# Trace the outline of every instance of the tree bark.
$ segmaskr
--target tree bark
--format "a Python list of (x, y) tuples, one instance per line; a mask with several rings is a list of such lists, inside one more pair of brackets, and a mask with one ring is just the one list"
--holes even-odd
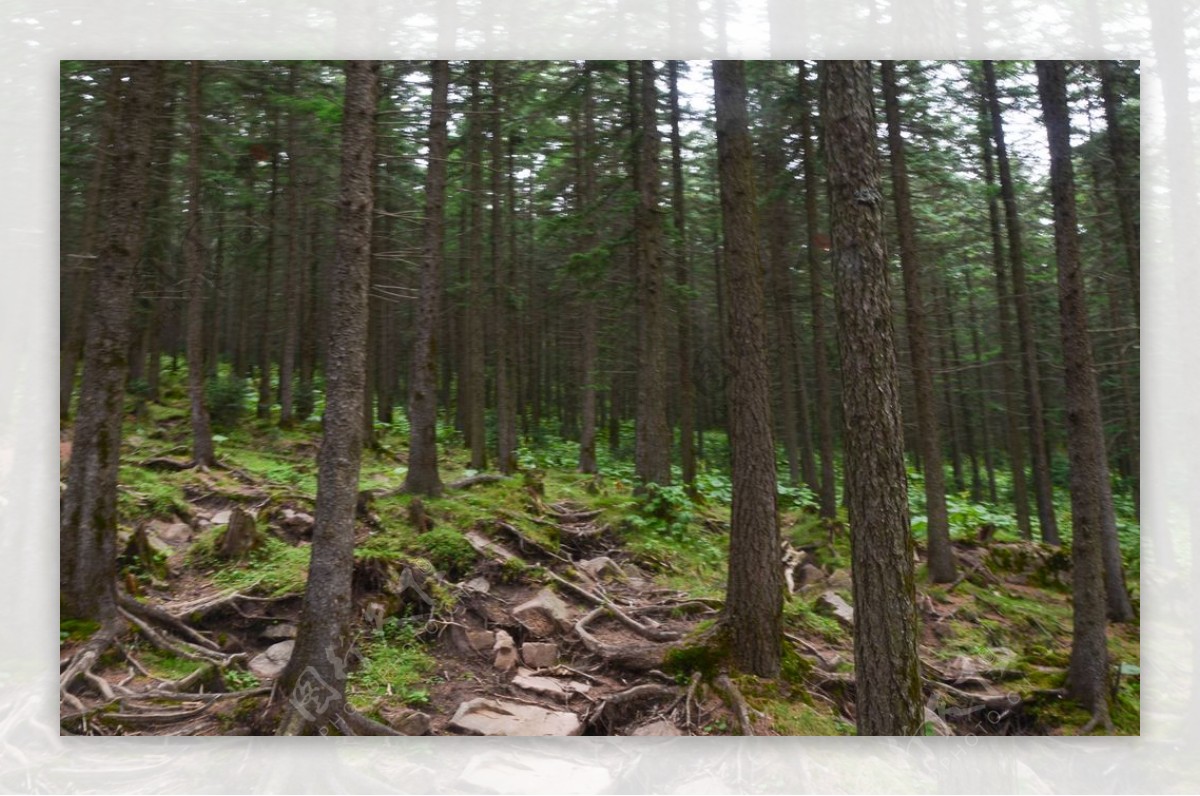
[(813, 367), (816, 384), (817, 426), (821, 463), (820, 487), (818, 491), (820, 515), (827, 519), (835, 519), (837, 514), (837, 499), (834, 457), (833, 401), (831, 394), (826, 342), (822, 269), (817, 237), (819, 232), (817, 201), (816, 155), (811, 126), (811, 103), (807, 80), (807, 69), (804, 61), (798, 61), (799, 73), (800, 135), (803, 147), (802, 156), (804, 179), (804, 201), (807, 231), (806, 261), (808, 266), (810, 305), (813, 341)]
[(678, 82), (679, 61), (668, 61), (672, 165), (672, 208), (674, 224), (677, 293), (678, 298), (678, 342), (679, 424), (681, 471), (683, 482), (688, 485), (694, 484), (696, 475), (695, 432), (695, 388), (692, 375), (692, 290), (687, 238), (686, 222)]
[(328, 339), (328, 361), (324, 429), (318, 461), (319, 470), (311, 562), (294, 652), (280, 682), (291, 703), (280, 733), (293, 735), (298, 729), (326, 725), (344, 704), (351, 610), (355, 510), (362, 450), (361, 406), (363, 401), (373, 196), (371, 188), (375, 108), (378, 88), (379, 62), (347, 61), (343, 119), (341, 181)]
[(915, 387), (919, 442), (924, 469), (924, 488), (926, 504), (928, 547), (928, 574), (933, 583), (952, 582), (956, 577), (956, 568), (950, 542), (939, 425), (921, 284), (921, 266), (917, 248), (900, 117), (900, 109), (894, 61), (882, 61), (882, 72), (896, 218), (900, 244), (900, 258), (903, 277), (910, 358)]
[[(492, 126), (490, 148), (491, 178), (491, 254), (497, 310), (495, 355), (496, 367), (497, 466), (501, 474), (509, 475), (517, 471), (517, 414), (514, 363), (514, 316), (516, 309), (513, 294), (516, 289), (513, 258), (505, 249), (504, 206), (506, 202), (504, 180), (513, 180), (505, 159), (503, 114), (507, 84), (506, 64), (495, 60), (492, 64)], [(512, 210), (510, 203), (509, 211), (510, 221)]]
[(1108, 473), (1098, 395), (1092, 367), (1091, 344), (1088, 336), (1086, 298), (1080, 259), (1071, 157), (1069, 112), (1066, 99), (1065, 72), (1062, 62), (1038, 61), (1037, 66), (1039, 90), (1051, 156), (1051, 193), (1053, 199), (1060, 316), (1067, 390), (1067, 435), (1071, 469), (1073, 639), (1068, 675), (1068, 691), (1096, 715), (1107, 716), (1108, 684), (1108, 661), (1106, 631), (1106, 606), (1102, 541)]
[(1005, 140), (993, 62), (984, 60), (985, 91), (990, 109), (1007, 231), (1009, 255), (1025, 384), (1029, 422), (1029, 434), (1033, 476), (1042, 540), (1049, 544), (1060, 545), (1053, 500), (1053, 492), (1047, 454), (1045, 424), (1033, 319), (1025, 274), (1020, 222)]
[(1001, 225), (999, 203), (997, 199), (991, 140), (991, 121), (986, 85), (982, 80), (978, 90), (980, 104), (979, 117), (979, 131), (983, 168), (987, 190), (989, 227), (995, 283), (1001, 355), (1001, 380), (1005, 409), (1004, 414), (1008, 460), (1013, 484), (1013, 501), (1019, 530), (1022, 538), (1032, 539), (1032, 532), (1024, 458), (1024, 448), (1019, 427), (1019, 408), (1016, 396), (1018, 378), (1014, 364), (1016, 357), (1009, 304), (1008, 277)]
[(1098, 65), (1107, 130), (1107, 137), (1116, 186), (1116, 201), (1121, 228), (1127, 269), (1129, 273), (1130, 297), (1135, 319), (1140, 320), (1140, 228), (1138, 206), (1139, 191), (1134, 168), (1131, 160), (1137, 157), (1136, 152), (1130, 154), (1131, 148), (1120, 123), (1121, 103), (1119, 95), (1114, 84), (1116, 62), (1101, 60)]
[[(671, 438), (667, 417), (666, 370), (666, 347), (662, 251), (661, 212), (658, 206), (659, 176), (659, 135), (657, 127), (657, 104), (656, 69), (653, 61), (640, 61), (639, 100), (640, 98), (634, 137), (638, 202), (636, 213), (637, 261), (637, 290), (639, 313), (635, 470), (642, 484), (669, 484), (671, 480), (670, 462)], [(631, 76), (637, 71), (631, 63)]]
[(203, 236), (202, 196), (202, 138), (201, 117), (202, 95), (202, 62), (195, 60), (191, 62), (189, 92), (189, 121), (188, 208), (185, 248), (188, 276), (187, 337), (188, 388), (193, 442), (193, 460), (197, 467), (211, 467), (216, 461), (208, 410), (205, 401), (204, 328), (205, 284), (205, 256)]
[(485, 412), (484, 305), (482, 200), (483, 196), (483, 157), (485, 122), (482, 116), (482, 61), (469, 61), (468, 76), (470, 91), (467, 131), (468, 234), (465, 279), (468, 291), (464, 328), (466, 395), (465, 417), (467, 438), (470, 448), (470, 468), (484, 470), (487, 465)]
[(432, 61), (432, 109), (429, 128), (429, 153), (425, 184), (426, 204), (423, 233), (424, 237), (416, 335), (414, 341), (409, 399), (410, 444), (409, 465), (405, 481), (405, 491), (431, 495), (439, 494), (443, 486), (438, 472), (436, 434), (437, 412), (437, 366), (434, 339), (439, 323), (439, 310), (443, 248), (446, 177), (449, 65), (447, 61)]
[(855, 607), (856, 721), (859, 735), (913, 735), (923, 719), (917, 651), (913, 543), (909, 528), (902, 423), (882, 225), (883, 202), (876, 149), (869, 66), (866, 61), (830, 61), (825, 63), (826, 119), (834, 271), (842, 364), (846, 489), (851, 536), (854, 603)]
[[(299, 335), (300, 273), (303, 266), (299, 258), (299, 238), (302, 233), (299, 214), (301, 188), (298, 169), (299, 115), (294, 108), (289, 110), (287, 124), (287, 176), (288, 182), (287, 205), (287, 263), (284, 275), (284, 334), (279, 367), (279, 399), (281, 407), (279, 426), (290, 429), (295, 423), (294, 375)], [(295, 98), (298, 94), (299, 64), (293, 63), (289, 70), (289, 96)]]
[(162, 80), (162, 62), (135, 61), (113, 66), (122, 77), (113, 96), (116, 127), (123, 133), (116, 138), (110, 166), (105, 172), (106, 224), (93, 275), (94, 286), (84, 342), (82, 385), (60, 522), (60, 592), (62, 617), (98, 620), (106, 624), (117, 621), (116, 598), (116, 505), (124, 389), (127, 372), (131, 314), (137, 262), (142, 246), (150, 154), (150, 119), (157, 80)]
[(713, 61), (721, 209), (727, 262), (726, 275), (730, 296), (728, 321), (730, 352), (728, 362), (732, 497), (728, 583), (723, 620), (729, 633), (734, 664), (743, 671), (762, 677), (778, 676), (782, 649), (782, 569), (779, 562), (777, 487), (764, 314), (763, 277), (755, 218), (756, 201), (753, 174), (753, 155), (747, 119), (744, 65), (739, 61)]

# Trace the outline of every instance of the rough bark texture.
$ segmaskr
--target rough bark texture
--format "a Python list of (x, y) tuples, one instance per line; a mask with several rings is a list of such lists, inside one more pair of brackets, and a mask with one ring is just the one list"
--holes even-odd
[[(596, 456), (598, 372), (597, 367), (599, 352), (597, 306), (598, 297), (593, 289), (594, 274), (585, 274), (581, 286), (580, 375), (582, 383), (580, 391), (580, 404), (581, 425), (578, 469), (581, 473), (592, 474), (599, 472)], [(582, 133), (578, 141), (579, 214), (584, 219), (595, 211), (595, 105), (592, 66), (586, 62), (582, 68), (583, 78)], [(581, 242), (581, 248), (587, 253), (595, 244), (594, 219), (589, 219), (585, 224), (586, 231)]]
[(184, 250), (188, 273), (187, 338), (188, 386), (193, 444), (193, 460), (198, 467), (212, 466), (216, 460), (209, 415), (205, 401), (204, 336), (205, 274), (202, 209), (201, 116), (202, 62), (193, 60), (190, 71), (189, 96), (189, 120), (188, 211)]
[(1016, 371), (1006, 262), (1001, 224), (999, 202), (996, 194), (991, 137), (991, 120), (985, 89), (982, 85), (979, 90), (980, 103), (979, 130), (982, 157), (988, 200), (989, 231), (992, 244), (992, 258), (995, 281), (1001, 356), (1000, 366), (1004, 405), (1006, 444), (1013, 485), (1013, 499), (1019, 531), (1024, 538), (1032, 539), (1032, 532), (1024, 458), (1024, 448), (1019, 427), (1019, 410), (1016, 396), (1018, 379)]
[(820, 487), (818, 491), (820, 515), (827, 519), (835, 519), (837, 511), (837, 502), (834, 454), (833, 403), (827, 359), (823, 284), (820, 252), (817, 243), (818, 227), (816, 153), (811, 126), (811, 102), (808, 90), (806, 64), (799, 60), (800, 130), (804, 179), (804, 200), (808, 242), (806, 249), (806, 259), (809, 275), (810, 306), (813, 341), (813, 368), (816, 385), (816, 421), (821, 463)]
[(289, 721), (281, 729), (295, 733), (297, 724), (323, 726), (344, 703), (351, 603), (355, 512), (362, 447), (361, 409), (363, 400), (373, 197), (371, 182), (375, 106), (378, 88), (379, 62), (347, 61), (342, 134), (342, 154), (338, 222), (328, 331), (324, 428), (320, 450), (316, 508), (310, 568), (294, 653), (280, 681), (290, 698)]
[(637, 260), (637, 277), (639, 316), (635, 466), (637, 476), (643, 483), (670, 484), (671, 437), (667, 417), (666, 365), (667, 361), (662, 250), (662, 215), (658, 206), (660, 137), (657, 128), (657, 103), (656, 71), (653, 61), (640, 61), (638, 121), (635, 134), (636, 179), (639, 199), (636, 212)]
[(917, 655), (913, 544), (909, 530), (902, 422), (882, 226), (882, 206), (868, 63), (863, 61), (830, 61), (825, 64), (826, 117), (834, 273), (842, 362), (846, 489), (852, 548), (853, 591), (855, 610), (856, 718), (859, 735), (911, 735), (919, 729), (922, 717), (921, 692)]
[(739, 61), (713, 61), (720, 194), (729, 303), (729, 416), (732, 492), (729, 567), (724, 619), (730, 638), (733, 661), (740, 670), (766, 678), (779, 674), (782, 644), (783, 573), (779, 558), (777, 489), (764, 312), (763, 269), (758, 248), (752, 144), (748, 130), (744, 65)]
[(678, 84), (678, 61), (668, 61), (672, 165), (672, 205), (675, 239), (676, 277), (678, 301), (678, 390), (681, 474), (684, 484), (694, 484), (696, 474), (695, 431), (695, 389), (692, 376), (692, 317), (691, 278), (686, 234), (683, 167)]
[(100, 233), (107, 163), (109, 163), (116, 131), (119, 100), (120, 77), (114, 67), (106, 89), (105, 106), (101, 113), (101, 130), (98, 145), (94, 153), (87, 194), (79, 254), (85, 261), (73, 263), (77, 271), (71, 281), (71, 304), (66, 313), (66, 325), (60, 360), (60, 419), (67, 420), (70, 415), (70, 405), (79, 363), (84, 347), (84, 337), (87, 325), (85, 308), (90, 297), (94, 257), (98, 255), (97, 247), (102, 244)]
[(894, 61), (883, 61), (881, 68), (885, 102), (895, 210), (900, 247), (900, 259), (903, 277), (910, 358), (914, 381), (918, 427), (918, 442), (924, 467), (924, 489), (926, 504), (928, 547), (928, 570), (930, 581), (937, 583), (953, 582), (957, 574), (950, 542), (941, 441), (921, 283), (921, 265), (917, 247), (901, 124), (899, 99)]
[(1101, 550), (1105, 509), (1108, 474), (1098, 393), (1094, 377), (1091, 347), (1088, 335), (1086, 298), (1079, 248), (1064, 66), (1061, 61), (1038, 61), (1037, 66), (1039, 89), (1051, 156), (1051, 190), (1053, 202), (1060, 316), (1064, 357), (1067, 409), (1067, 437), (1070, 468), (1072, 523), (1072, 580), (1073, 634), (1067, 686), (1072, 696), (1101, 716), (1107, 712), (1107, 692), (1106, 601)]
[(429, 132), (429, 160), (425, 183), (426, 206), (425, 210), (423, 256), (410, 384), (409, 403), (410, 440), (409, 465), (405, 481), (406, 491), (422, 494), (438, 494), (442, 487), (437, 465), (436, 423), (437, 419), (437, 368), (434, 338), (439, 324), (446, 176), (449, 63), (435, 60), (432, 64), (432, 108)]
[[(256, 343), (258, 355), (258, 399), (256, 409), (257, 417), (264, 419), (269, 418), (272, 401), (271, 378), (271, 334), (273, 327), (273, 285), (276, 236), (276, 206), (278, 190), (278, 171), (279, 157), (278, 152), (271, 152), (270, 189), (267, 203), (265, 257), (262, 277), (263, 289), (259, 311), (259, 329)], [(278, 130), (278, 113), (272, 110), (270, 127), (272, 138), (276, 137)]]
[(1017, 316), (1017, 322), (1029, 417), (1029, 438), (1033, 475), (1042, 540), (1048, 544), (1060, 545), (1053, 502), (1053, 495), (1046, 444), (1045, 425), (1034, 325), (1025, 274), (1020, 222), (1004, 133), (993, 62), (984, 60), (985, 89), (990, 110), (1008, 238), (1008, 250)]
[(142, 244), (150, 152), (150, 117), (156, 81), (162, 80), (162, 63), (138, 61), (113, 66), (129, 80), (120, 83), (113, 97), (118, 135), (106, 179), (106, 227), (94, 266), (92, 298), (83, 352), (83, 372), (78, 415), (73, 432), (73, 445), (60, 517), (60, 606), (63, 617), (94, 619), (106, 623), (116, 619), (116, 495), (125, 379), (127, 375), (131, 312), (136, 265)]

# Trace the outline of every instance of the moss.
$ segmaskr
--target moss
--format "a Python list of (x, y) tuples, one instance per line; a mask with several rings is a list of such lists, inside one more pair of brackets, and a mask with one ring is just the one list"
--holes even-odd
[(140, 659), (151, 673), (166, 679), (178, 679), (191, 674), (203, 667), (210, 665), (192, 660), (173, 656), (155, 649), (144, 649), (139, 652)]
[(358, 669), (350, 674), (347, 691), (348, 699), (352, 707), (365, 712), (375, 710), (380, 699), (391, 696), (397, 697), (409, 705), (424, 706), (429, 702), (428, 686), (437, 668), (437, 663), (418, 640), (412, 627), (391, 619), (385, 625), (384, 629), (375, 633), (373, 640), (362, 647), (362, 663)]
[(467, 571), (473, 564), (477, 555), (475, 550), (462, 534), (450, 527), (441, 526), (420, 535), (416, 539), (417, 552), (424, 554), (437, 569), (446, 573), (450, 578), (457, 578)]
[(250, 554), (246, 562), (235, 566), (227, 566), (214, 573), (213, 582), (221, 586), (241, 591), (252, 590), (272, 596), (282, 596), (301, 593), (305, 588), (311, 553), (310, 546), (293, 547), (273, 537), (265, 537), (262, 546)]
[(91, 638), (101, 627), (100, 623), (92, 620), (67, 619), (60, 621), (60, 641), (83, 642)]

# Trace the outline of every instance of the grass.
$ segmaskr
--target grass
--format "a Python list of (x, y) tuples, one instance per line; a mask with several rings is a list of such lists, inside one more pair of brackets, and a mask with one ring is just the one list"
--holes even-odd
[(247, 561), (239, 565), (224, 565), (213, 573), (213, 582), (222, 587), (242, 591), (251, 591), (274, 597), (302, 593), (306, 585), (311, 549), (308, 545), (294, 547), (273, 537), (265, 536), (261, 547), (250, 554)]
[(362, 665), (350, 674), (347, 690), (348, 700), (354, 708), (363, 712), (372, 712), (384, 698), (396, 698), (408, 705), (419, 707), (429, 702), (428, 684), (436, 669), (436, 662), (425, 650), (411, 625), (403, 624), (393, 617), (362, 646)]

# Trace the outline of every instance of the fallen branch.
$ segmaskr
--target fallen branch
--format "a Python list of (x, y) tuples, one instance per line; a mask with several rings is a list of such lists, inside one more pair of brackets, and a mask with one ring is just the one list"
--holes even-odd
[(496, 474), (478, 474), (478, 475), (467, 477), (450, 483), (446, 485), (447, 489), (457, 490), (466, 489), (478, 485), (498, 482), (504, 480), (504, 476)]

